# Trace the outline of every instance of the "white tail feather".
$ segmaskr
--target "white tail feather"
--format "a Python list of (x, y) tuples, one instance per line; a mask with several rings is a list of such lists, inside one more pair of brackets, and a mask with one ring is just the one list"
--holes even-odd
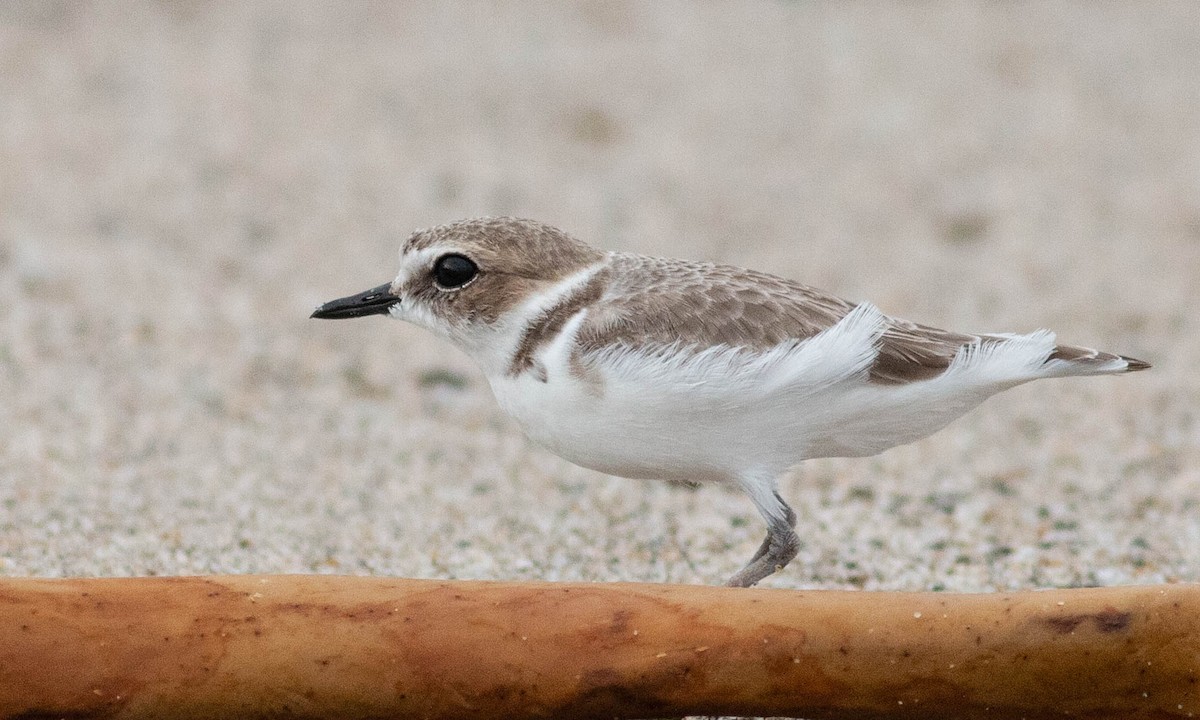
[(979, 384), (1022, 382), (1044, 376), (1046, 362), (1056, 346), (1056, 336), (1052, 331), (1040, 330), (1026, 335), (1011, 335), (1002, 340), (983, 340), (963, 346), (959, 351), (944, 374), (947, 379), (958, 376)]

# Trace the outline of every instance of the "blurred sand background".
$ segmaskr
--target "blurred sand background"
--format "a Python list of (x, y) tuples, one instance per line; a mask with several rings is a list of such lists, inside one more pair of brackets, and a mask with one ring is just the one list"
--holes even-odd
[(84, 3), (0, 2), (0, 574), (39, 576), (320, 572), (455, 578), (720, 582), (750, 557), (764, 529), (747, 499), (720, 488), (687, 489), (604, 476), (574, 467), (529, 443), (495, 406), (486, 385), (465, 356), (420, 330), (376, 318), (335, 324), (307, 319), (315, 304), (390, 280), (399, 243), (414, 228), (481, 214), (516, 214), (554, 223), (601, 247), (731, 262), (787, 275), (913, 320), (969, 331), (1057, 329), (1060, 339), (1146, 358), (1154, 370), (1124, 377), (1048, 381), (1003, 394), (933, 438), (868, 459), (810, 461), (782, 483), (798, 514), (804, 549), (773, 587), (970, 590), (1200, 580), (1200, 10), (1195, 3), (324, 3)]

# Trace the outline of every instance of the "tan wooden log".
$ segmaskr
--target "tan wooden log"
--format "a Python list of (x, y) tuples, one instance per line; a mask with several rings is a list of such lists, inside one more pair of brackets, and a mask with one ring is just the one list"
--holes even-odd
[(450, 582), (330, 576), (231, 576), (223, 577), (107, 579), (0, 579), (0, 718), (229, 718), (275, 717), (386, 718), (664, 717), (691, 714), (775, 715), (820, 718), (1184, 718), (1200, 712), (1200, 585), (1179, 585), (985, 594), (800, 591), (667, 585)]

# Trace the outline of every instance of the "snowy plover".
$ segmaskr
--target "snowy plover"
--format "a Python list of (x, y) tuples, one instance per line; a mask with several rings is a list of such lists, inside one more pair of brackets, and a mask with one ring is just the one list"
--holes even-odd
[(399, 275), (390, 283), (321, 305), (311, 317), (334, 319), (383, 314), (423, 326), (455, 343), (479, 363), (498, 401), (532, 439), (571, 462), (609, 474), (633, 478), (731, 483), (745, 491), (767, 523), (768, 534), (748, 564), (728, 581), (731, 586), (751, 586), (788, 563), (798, 552), (794, 513), (777, 492), (776, 477), (806, 458), (870, 455), (927, 436), (1000, 391), (1038, 378), (1121, 373), (1150, 367), (1146, 362), (1100, 351), (1056, 344), (1054, 333), (1044, 330), (1025, 335), (955, 333), (892, 318), (869, 303), (855, 304), (781, 277), (735, 267), (598, 250), (551, 226), (514, 218), (482, 218), (416, 231), (401, 247)]

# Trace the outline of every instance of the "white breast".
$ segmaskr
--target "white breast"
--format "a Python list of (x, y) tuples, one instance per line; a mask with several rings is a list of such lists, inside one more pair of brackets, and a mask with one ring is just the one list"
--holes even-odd
[(678, 387), (646, 386), (638, 379), (628, 381), (613, 375), (606, 366), (595, 367), (596, 378), (581, 378), (572, 372), (570, 357), (576, 331), (584, 316), (580, 312), (536, 358), (537, 370), (513, 377), (507, 374), (488, 376), (498, 402), (534, 441), (576, 464), (610, 474), (626, 477), (685, 480), (723, 480), (720, 458), (704, 457), (696, 451), (696, 437), (707, 424), (684, 402), (681, 406)]

